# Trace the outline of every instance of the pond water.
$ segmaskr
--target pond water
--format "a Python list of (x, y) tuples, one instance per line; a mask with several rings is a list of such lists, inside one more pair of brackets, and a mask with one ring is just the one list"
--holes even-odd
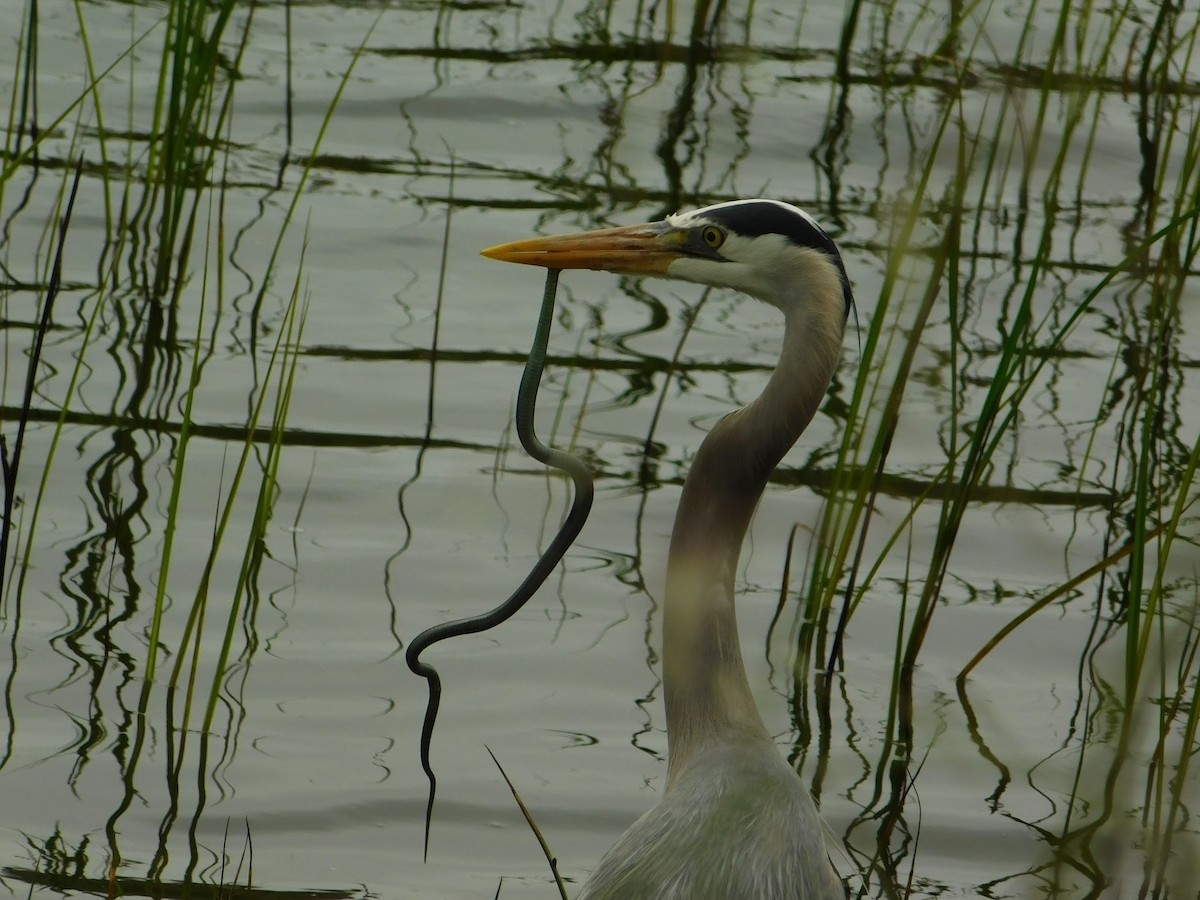
[[(216, 894), (221, 883), (287, 896), (558, 897), (548, 866), (487, 750), (495, 754), (548, 838), (572, 893), (617, 834), (661, 795), (667, 766), (660, 658), (665, 551), (683, 476), (708, 426), (763, 388), (780, 348), (778, 314), (735, 293), (586, 272), (564, 274), (537, 421), (543, 436), (586, 457), (596, 476), (596, 507), (563, 566), (511, 622), (429, 651), (446, 687), (432, 749), (440, 787), (424, 859), (426, 783), (417, 752), (427, 687), (404, 666), (403, 648), (422, 628), (492, 607), (516, 585), (551, 538), (570, 500), (567, 485), (524, 456), (511, 429), (515, 393), (542, 293), (541, 271), (481, 259), (479, 249), (523, 236), (629, 223), (732, 197), (771, 196), (808, 208), (839, 242), (858, 304), (828, 401), (766, 489), (738, 573), (740, 631), (749, 674), (767, 724), (815, 794), (853, 892), (875, 897), (1198, 896), (1195, 748), (1197, 515), (1194, 507), (1200, 322), (1191, 227), (1198, 191), (1196, 13), (1144, 2), (1111, 9), (997, 6), (650, 3), (264, 3), (234, 10), (221, 43), (215, 84), (235, 92), (207, 167), (182, 180), (185, 209), (201, 197), (184, 279), (153, 289), (158, 220), (127, 218), (154, 186), (155, 108), (167, 5), (102, 1), (80, 6), (29, 4), (0, 41), (0, 91), (12, 100), (1, 210), (2, 431), (11, 454), (64, 193), (76, 160), (84, 163), (24, 440), (0, 625), (5, 710), (0, 748), (0, 896)], [(814, 653), (802, 599), (819, 590), (818, 524), (864, 484), (869, 515), (822, 535), (849, 536)], [(1012, 413), (963, 504), (951, 505), (998, 370), (1017, 373), (1001, 400)], [(955, 677), (995, 634), (1049, 597), (962, 682)], [(833, 674), (818, 678), (849, 592), (856, 599)], [(291, 384), (285, 420), (269, 438), (280, 389)], [(882, 461), (868, 452), (882, 430), (890, 434)], [(896, 660), (916, 653), (906, 689)], [(23, 65), (36, 45), (35, 90)], [(254, 539), (256, 503), (270, 515)]]

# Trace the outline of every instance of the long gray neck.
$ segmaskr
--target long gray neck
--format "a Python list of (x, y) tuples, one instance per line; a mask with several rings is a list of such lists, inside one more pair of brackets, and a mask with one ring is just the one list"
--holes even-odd
[(668, 791), (696, 750), (713, 740), (738, 738), (770, 739), (752, 696), (740, 650), (734, 600), (734, 583), (743, 539), (768, 477), (814, 416), (835, 369), (841, 340), (841, 322), (797, 313), (786, 318), (782, 355), (764, 391), (754, 402), (722, 419), (703, 441), (684, 484), (670, 544), (664, 617), (664, 686), (669, 748)]

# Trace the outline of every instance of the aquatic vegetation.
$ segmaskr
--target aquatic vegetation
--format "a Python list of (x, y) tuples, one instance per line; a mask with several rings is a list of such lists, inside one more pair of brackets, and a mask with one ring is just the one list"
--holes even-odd
[[(8, 104), (0, 162), (0, 418), (7, 504), (0, 590), (0, 803), (55, 808), (9, 825), (0, 889), (162, 893), (222, 884), (224, 817), (249, 817), (257, 846), (255, 886), (311, 888), (323, 877), (380, 893), (480, 896), (504, 873), (529, 897), (558, 894), (525, 833), (519, 866), (495, 827), (509, 799), (480, 749), (484, 733), (556, 854), (568, 893), (632, 811), (651, 805), (663, 748), (656, 647), (658, 551), (677, 487), (713, 410), (752, 397), (778, 349), (768, 315), (721, 294), (594, 280), (564, 283), (542, 397), (554, 413), (548, 440), (585, 456), (597, 477), (597, 511), (547, 589), (494, 638), (450, 650), (463, 679), (443, 708), (436, 757), (450, 813), (421, 867), (417, 741), (421, 690), (392, 659), (423, 626), (485, 609), (497, 584), (515, 584), (565, 511), (566, 488), (523, 463), (504, 427), (535, 314), (518, 277), (472, 269), (476, 250), (506, 237), (640, 221), (684, 207), (760, 193), (809, 207), (843, 247), (859, 306), (833, 388), (810, 432), (772, 480), (741, 571), (744, 652), (777, 695), (757, 698), (844, 844), (862, 896), (1191, 897), (1200, 878), (1197, 576), (1196, 265), (1200, 203), (1199, 15), (1180, 4), (853, 4), (573, 2), (557, 6), (446, 2), (301, 6), (190, 2), (23, 5), (0, 74)], [(330, 876), (308, 841), (330, 837), (348, 860)], [(496, 649), (521, 640), (535, 648), (516, 671)]]

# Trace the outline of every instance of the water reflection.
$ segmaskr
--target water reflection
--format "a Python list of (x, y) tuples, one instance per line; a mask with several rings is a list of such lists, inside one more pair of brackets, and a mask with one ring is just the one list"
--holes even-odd
[[(11, 442), (29, 341), (48, 279), (47, 241), (71, 159), (85, 158), (82, 206), (36, 392), (3, 603), (5, 728), (0, 807), (16, 811), (7, 890), (106, 890), (109, 868), (129, 893), (217, 883), (225, 818), (281, 823), (385, 795), (412, 800), (418, 691), (389, 659), (409, 635), (514, 581), (558, 523), (564, 493), (515, 452), (504, 425), (533, 314), (520, 278), (473, 268), (474, 249), (526, 233), (626, 222), (741, 195), (774, 195), (814, 209), (844, 247), (860, 307), (837, 380), (811, 432), (774, 477), (743, 570), (743, 643), (778, 697), (772, 724), (866, 878), (866, 895), (1181, 895), (1195, 882), (1195, 626), (1195, 302), (1195, 13), (1179, 5), (1036, 10), (767, 4), (576, 2), (549, 11), (506, 4), (408, 4), (384, 12), (323, 145), (311, 152), (326, 102), (376, 13), (348, 3), (238, 11), (224, 27), (214, 98), (231, 100), (170, 189), (148, 173), (167, 127), (153, 116), (162, 11), (105, 2), (71, 14), (29, 8), (25, 38), (77, 55), (83, 15), (99, 73), (145, 32), (144, 42), (82, 106), (86, 121), (46, 126), (80, 96), (80, 86), (0, 56), (16, 87), (0, 200), (4, 358), (0, 429)], [(502, 762), (529, 761), (527, 785), (561, 856), (579, 875), (660, 786), (664, 739), (658, 675), (660, 561), (675, 495), (704, 428), (758, 391), (772, 364), (777, 327), (769, 312), (722, 295), (584, 275), (565, 283), (545, 396), (555, 440), (589, 457), (600, 488), (597, 516), (540, 604), (489, 640), (445, 652), (464, 699), (443, 724), (446, 776), (474, 794), (441, 838), (470, 843), (479, 866), (421, 865), (409, 811), (329, 818), (313, 835), (255, 828), (261, 884), (365, 884), (375, 893), (483, 896), (518, 857), (529, 895), (552, 896), (520, 829), (474, 830), (509, 809), (471, 752), (483, 740), (509, 743)], [(300, 263), (299, 238), (272, 256), (302, 166), (310, 162), (307, 322), (292, 413), (279, 427), (252, 419)], [(953, 677), (987, 641), (1036, 606), (963, 683)], [(210, 560), (215, 521), (236, 500), (227, 549)], [(235, 497), (229, 482), (246, 436), (254, 438), (246, 482)], [(336, 875), (317, 862), (333, 847), (352, 857)], [(306, 716), (284, 701), (300, 695), (330, 711)], [(203, 584), (210, 618), (187, 624)], [(273, 500), (258, 535), (259, 483)]]

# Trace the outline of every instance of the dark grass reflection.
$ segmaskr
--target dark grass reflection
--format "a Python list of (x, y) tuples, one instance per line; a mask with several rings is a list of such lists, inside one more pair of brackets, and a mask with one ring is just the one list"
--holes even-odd
[[(48, 482), (39, 512), (39, 471), (21, 471), (0, 609), (6, 712), (0, 778), (14, 779), (32, 707), (58, 709), (64, 729), (42, 763), (69, 758), (66, 793), (115, 783), (103, 809), (40, 839), (18, 824), (35, 865), (8, 865), (3, 878), (50, 892), (218, 894), (215, 859), (230, 855), (202, 835), (237, 788), (264, 710), (255, 668), (289, 622), (264, 635), (269, 610), (313, 590), (297, 534), (308, 517), (345, 522), (329, 461), (395, 459), (395, 527), (372, 572), (345, 589), (380, 605), (378, 657), (396, 652), (419, 620), (403, 596), (441, 522), (413, 513), (454, 467), (487, 473), (500, 532), (494, 554), (517, 570), (540, 539), (516, 525), (515, 498), (534, 492), (547, 534), (560, 517), (563, 495), (511, 452), (511, 436), (463, 427), (456, 390), (518, 377), (521, 340), (472, 332), (461, 311), (481, 288), (455, 280), (476, 224), (526, 234), (631, 222), (692, 205), (763, 193), (795, 201), (819, 214), (845, 252), (861, 310), (840, 371), (814, 428), (771, 481), (785, 508), (770, 536), (771, 574), (747, 567), (747, 604), (768, 597), (770, 632), (742, 634), (748, 653), (766, 659), (792, 761), (833, 814), (863, 896), (1191, 897), (1197, 880), (1197, 591), (1195, 282), (1200, 175), (1195, 11), (1180, 4), (1011, 8), (972, 5), (580, 2), (539, 9), (525, 3), (433, 3), (390, 6), (359, 59), (310, 16), (358, 23), (356, 5), (177, 4), (156, 24), (122, 4), (93, 4), (72, 13), (72, 41), (91, 84), (64, 88), (48, 76), (45, 34), (68, 46), (43, 4), (24, 4), (0, 172), (0, 428), (9, 444), (23, 415)], [(593, 280), (566, 284), (548, 387), (557, 437), (590, 459), (603, 502), (629, 501), (629, 536), (599, 535), (570, 554), (553, 593), (554, 641), (569, 642), (587, 577), (602, 571), (614, 603), (592, 641), (626, 640), (636, 620), (633, 747), (662, 756), (656, 504), (680, 485), (706, 419), (750, 398), (772, 365), (772, 323), (722, 295), (667, 294), (660, 284)], [(317, 212), (316, 236), (350, 256), (360, 220), (381, 232), (455, 219), (442, 245), (447, 296), (431, 291), (438, 258), (405, 239), (385, 246), (392, 278), (367, 289), (393, 301), (387, 333), (345, 329), (284, 341), (303, 391), (348, 371), (370, 420), (305, 412), (254, 421), (257, 400), (282, 386), (262, 362), (285, 328), (295, 269), (277, 254), (298, 195)], [(88, 223), (74, 234), (53, 319), (41, 326), (66, 178), (79, 159)], [(961, 824), (1024, 854), (1017, 862), (945, 836)], [(354, 103), (327, 141), (317, 122), (339, 82)], [(26, 348), (39, 332), (46, 341), (28, 402), (21, 395)], [(1025, 658), (1053, 628), (1071, 635), (1059, 661)], [(233, 506), (226, 556), (204, 567), (225, 504)], [(33, 601), (56, 622), (48, 639), (28, 648)], [(356, 264), (308, 261), (340, 288)], [(211, 620), (186, 624), (205, 577)], [(182, 536), (174, 572), (160, 564), (171, 529)], [(412, 765), (416, 744), (397, 742), (385, 765)], [(229, 490), (235, 460), (245, 451), (248, 488)], [(424, 413), (396, 416), (393, 397), (412, 394)], [(447, 871), (446, 894), (468, 894), (474, 883)], [(1043, 664), (1053, 683), (1031, 688), (1021, 676)], [(282, 451), (303, 460), (303, 475), (276, 469)], [(173, 500), (171, 486), (190, 464), (200, 473)], [(287, 536), (263, 530), (260, 515), (293, 525)], [(154, 824), (148, 840), (134, 826), (144, 803)], [(134, 53), (98, 41), (115, 27)], [(1027, 540), (1027, 570), (1006, 546)], [(595, 859), (559, 860), (574, 875)], [(438, 582), (454, 606), (453, 570)], [(978, 851), (972, 874), (951, 863)], [(529, 883), (549, 874), (530, 856)], [(358, 59), (364, 77), (336, 81)], [(312, 305), (346, 302), (330, 289)]]

